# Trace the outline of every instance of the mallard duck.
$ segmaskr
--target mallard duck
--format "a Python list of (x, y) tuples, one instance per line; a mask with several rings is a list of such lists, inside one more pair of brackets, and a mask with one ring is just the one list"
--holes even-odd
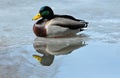
[[(40, 10), (38, 14), (35, 16), (34, 16), (32, 20), (39, 20), (34, 24), (33, 29), (33, 30), (36, 36), (41, 37), (57, 37), (66, 36), (77, 35), (75, 34), (81, 31), (83, 31), (83, 28), (86, 28), (88, 24), (88, 22), (83, 21), (85, 20), (80, 20), (73, 17), (69, 15), (55, 15), (52, 9), (48, 6), (43, 6)], [(40, 20), (37, 19), (41, 18), (40, 19)]]

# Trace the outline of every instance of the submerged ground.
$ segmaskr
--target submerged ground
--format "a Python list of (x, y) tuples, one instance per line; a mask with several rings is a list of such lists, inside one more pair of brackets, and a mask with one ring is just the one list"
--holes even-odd
[[(12, 1), (10, 0), (0, 1), (0, 78), (79, 78), (120, 78), (120, 48), (119, 50), (120, 44), (120, 13), (119, 9), (120, 5), (120, 1), (118, 0), (63, 0), (60, 1), (56, 0), (31, 0), (27, 1), (23, 0), (16, 0)], [(52, 7), (56, 14), (68, 14), (74, 16), (74, 17), (83, 19), (89, 22), (89, 26), (87, 30), (78, 34), (82, 34), (82, 39), (77, 38), (73, 38), (57, 39), (58, 40), (52, 39), (41, 39), (47, 41), (47, 50), (50, 50), (49, 53), (52, 51), (58, 50), (62, 52), (66, 52), (65, 54), (63, 53), (59, 53), (64, 55), (59, 55), (55, 56), (55, 58), (53, 62), (50, 66), (44, 66), (39, 63), (31, 56), (34, 54), (38, 54), (33, 46), (34, 40), (36, 38), (34, 34), (33, 35), (32, 27), (35, 22), (36, 21), (32, 21), (32, 17), (37, 13), (40, 8), (41, 7), (45, 5), (48, 5)], [(63, 44), (66, 50), (59, 50), (59, 48), (63, 48)], [(61, 45), (56, 44), (55, 40), (56, 41)], [(59, 54), (55, 52), (54, 52), (53, 54)], [(53, 42), (51, 45), (52, 40)], [(46, 50), (46, 47), (42, 47), (45, 48)], [(64, 44), (63, 42), (64, 39)]]

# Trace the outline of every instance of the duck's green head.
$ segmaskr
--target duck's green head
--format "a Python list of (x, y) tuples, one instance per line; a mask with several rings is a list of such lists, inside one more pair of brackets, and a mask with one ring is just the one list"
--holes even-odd
[(34, 16), (32, 20), (36, 20), (40, 18), (49, 19), (53, 18), (54, 14), (52, 9), (48, 6), (43, 6), (39, 11), (39, 13), (35, 16)]

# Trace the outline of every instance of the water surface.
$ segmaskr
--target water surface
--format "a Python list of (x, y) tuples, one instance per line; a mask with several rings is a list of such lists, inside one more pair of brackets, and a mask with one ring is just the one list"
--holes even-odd
[[(31, 1), (17, 0), (12, 1), (10, 0), (0, 1), (0, 60), (0, 78), (79, 78), (120, 78), (120, 52), (120, 48), (119, 50), (120, 44), (120, 13), (119, 9), (120, 5), (120, 1), (118, 0), (64, 0), (60, 0), (62, 1), (54, 0), (29, 0)], [(33, 58), (32, 55), (35, 54), (42, 55), (36, 51), (33, 45), (35, 37), (34, 33), (33, 35), (32, 27), (35, 22), (31, 20), (32, 18), (38, 11), (43, 5), (48, 5), (52, 7), (56, 14), (69, 14), (77, 18), (83, 19), (89, 22), (89, 25), (87, 30), (83, 32), (79, 33), (80, 34), (84, 34), (85, 36), (86, 37), (82, 39), (82, 44), (86, 44), (84, 45), (86, 46), (80, 47), (80, 45), (75, 47), (76, 43), (79, 39), (75, 41), (74, 42), (75, 38), (67, 38), (63, 41), (68, 40), (68, 43), (63, 46), (57, 47), (58, 43), (61, 45), (63, 42), (58, 42), (55, 44), (50, 44), (47, 48), (47, 52), (49, 50), (50, 53), (54, 51), (55, 57), (52, 64), (49, 66), (45, 66), (41, 65), (38, 61)], [(67, 50), (66, 54), (59, 54), (55, 52), (58, 51), (58, 50), (62, 52), (64, 47), (66, 47), (63, 53)], [(74, 43), (75, 44), (73, 47), (69, 48), (68, 46), (73, 44)], [(73, 43), (69, 43), (72, 39)], [(53, 42), (55, 40), (53, 39), (52, 39)], [(45, 40), (47, 39), (43, 39), (41, 40)], [(51, 42), (51, 39), (49, 39), (50, 41)], [(56, 47), (55, 49), (53, 48)]]

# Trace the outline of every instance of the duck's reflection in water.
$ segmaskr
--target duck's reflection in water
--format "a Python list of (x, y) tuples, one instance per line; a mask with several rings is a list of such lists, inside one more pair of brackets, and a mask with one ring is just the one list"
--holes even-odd
[(35, 49), (38, 53), (42, 54), (42, 56), (34, 54), (33, 53), (33, 57), (39, 61), (42, 65), (46, 66), (50, 66), (53, 62), (55, 55), (63, 55), (71, 53), (73, 50), (80, 48), (86, 45), (85, 41), (88, 39), (88, 36), (82, 34), (82, 35), (72, 37), (62, 38), (47, 38), (39, 37), (35, 38), (33, 45)]

